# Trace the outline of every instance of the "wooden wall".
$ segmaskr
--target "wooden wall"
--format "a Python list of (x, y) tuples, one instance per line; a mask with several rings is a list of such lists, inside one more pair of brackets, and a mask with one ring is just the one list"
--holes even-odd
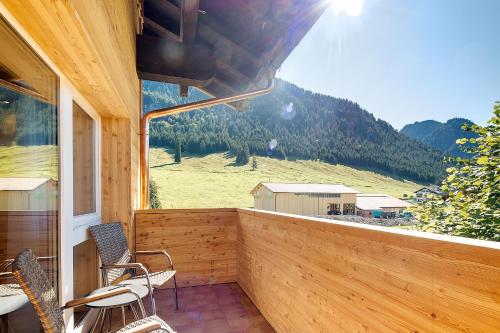
[(356, 204), (356, 194), (346, 193), (341, 193), (339, 198), (333, 198), (320, 197), (316, 194), (311, 195), (313, 196), (291, 193), (274, 193), (272, 200), (272, 204), (275, 204), (275, 211), (290, 214), (304, 215), (308, 216), (327, 215), (328, 211), (328, 207), (330, 203), (339, 203), (341, 212), (344, 204)]
[(99, 113), (104, 116), (125, 117), (135, 117), (139, 110), (139, 82), (135, 67), (135, 39), (137, 12), (136, 1), (126, 1), (112, 0), (106, 1), (94, 0), (50, 1), (28, 0), (0, 0), (3, 4), (62, 72)]
[(104, 223), (117, 221), (122, 223), (130, 245), (134, 245), (134, 225), (132, 200), (131, 181), (132, 177), (131, 170), (132, 153), (130, 121), (128, 119), (102, 118), (102, 125), (102, 218)]
[[(172, 255), (177, 273), (177, 281), (179, 286), (188, 286), (235, 282), (237, 273), (237, 251), (236, 230), (237, 214), (236, 209), (170, 209), (168, 210), (151, 210), (137, 211), (135, 215), (136, 223), (136, 250), (145, 250), (163, 249)], [(150, 269), (155, 270), (165, 269), (165, 258), (159, 256), (146, 259), (147, 257), (138, 258), (138, 261), (146, 263)]]
[(57, 211), (17, 211), (0, 211), (0, 262), (6, 259), (13, 259), (23, 250), (27, 248), (31, 248), (36, 256), (57, 256), (57, 249), (58, 215)]
[(83, 297), (92, 291), (98, 288), (100, 279), (99, 264), (96, 244), (91, 238), (73, 247), (73, 276), (74, 286), (73, 297), (74, 299)]
[(238, 282), (277, 332), (500, 332), (500, 244), (375, 227), (290, 216), (247, 209), (238, 209)]

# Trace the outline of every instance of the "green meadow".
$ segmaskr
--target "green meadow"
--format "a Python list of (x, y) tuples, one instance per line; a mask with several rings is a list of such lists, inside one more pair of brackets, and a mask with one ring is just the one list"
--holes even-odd
[(280, 160), (263, 157), (256, 157), (258, 166), (256, 171), (252, 171), (252, 160), (247, 166), (235, 165), (235, 157), (225, 153), (212, 154), (203, 156), (191, 155), (183, 155), (181, 165), (174, 162), (173, 150), (161, 148), (150, 148), (150, 176), (157, 183), (163, 208), (225, 207), (253, 207), (253, 198), (249, 192), (260, 182), (328, 183), (343, 184), (365, 193), (383, 193), (398, 197), (402, 197), (404, 193), (409, 196), (422, 185), (401, 179), (396, 179), (373, 172), (340, 165), (333, 165), (321, 162), (301, 160), (295, 161)]
[(39, 146), (0, 146), (0, 177), (27, 177), (50, 178), (57, 180), (58, 170), (58, 147), (51, 145), (41, 145)]

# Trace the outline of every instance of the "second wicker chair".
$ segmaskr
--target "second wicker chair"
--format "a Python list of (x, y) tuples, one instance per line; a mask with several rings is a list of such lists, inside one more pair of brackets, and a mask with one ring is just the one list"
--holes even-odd
[[(125, 285), (140, 284), (148, 287), (154, 315), (156, 314), (156, 306), (153, 293), (154, 289), (159, 288), (166, 284), (169, 280), (173, 280), (176, 308), (179, 308), (177, 285), (176, 284), (176, 277), (172, 259), (168, 253), (164, 250), (144, 251), (137, 251), (133, 254), (129, 251), (128, 243), (120, 222), (109, 223), (96, 225), (89, 228), (92, 236), (96, 243), (103, 266), (102, 265), (101, 269), (105, 286), (117, 282), (121, 285)], [(137, 254), (144, 255), (160, 255), (165, 257), (168, 268), (163, 271), (150, 273), (141, 263), (134, 262), (133, 260)], [(137, 275), (137, 271), (142, 272)]]

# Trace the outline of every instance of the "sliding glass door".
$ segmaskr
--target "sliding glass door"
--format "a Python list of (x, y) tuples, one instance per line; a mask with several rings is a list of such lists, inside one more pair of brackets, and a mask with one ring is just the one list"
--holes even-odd
[[(0, 17), (0, 256), (1, 270), (10, 271), (9, 261), (25, 248), (32, 249), (47, 272), (56, 290), (58, 278), (59, 172), (58, 109), (58, 78), (4, 19)], [(11, 326), (17, 331), (39, 331), (37, 321), (30, 321), (31, 316), (19, 315), (26, 311), (30, 311), (30, 305), (9, 313), (3, 313), (1, 320), (4, 327)], [(12, 280), (1, 280), (0, 285), (13, 284)], [(2, 298), (0, 302), (0, 315), (2, 304), (6, 304), (7, 298)]]

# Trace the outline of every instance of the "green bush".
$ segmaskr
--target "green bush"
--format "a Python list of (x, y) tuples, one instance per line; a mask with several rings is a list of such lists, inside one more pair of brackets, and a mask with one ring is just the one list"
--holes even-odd
[(442, 183), (442, 190), (448, 194), (448, 198), (442, 198), (435, 196), (431, 197), (426, 201), (415, 206), (413, 210), (416, 217), (420, 224), (421, 229), (434, 232), (489, 240), (500, 241), (500, 102), (494, 104), (494, 117), (483, 127), (476, 125), (465, 127), (466, 130), (472, 131), (478, 134), (478, 138), (462, 139), (457, 140), (458, 144), (463, 145), (465, 151), (470, 153), (470, 158), (454, 158), (454, 166), (447, 168), (447, 176)]

